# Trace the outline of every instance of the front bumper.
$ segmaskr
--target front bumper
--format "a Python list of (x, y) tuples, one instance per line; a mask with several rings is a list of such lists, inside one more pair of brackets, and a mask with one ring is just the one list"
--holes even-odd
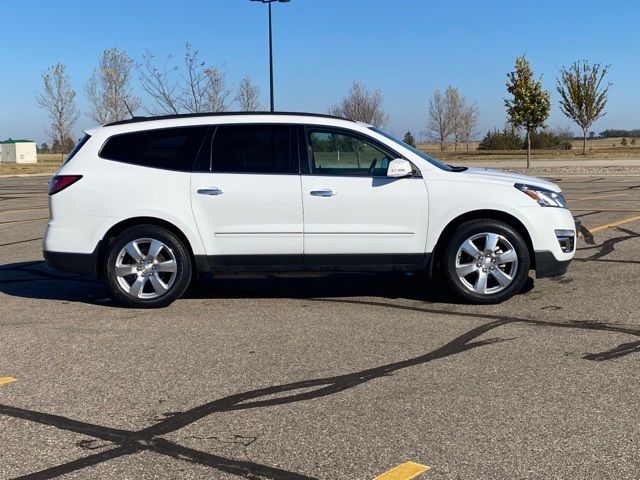
[(572, 260), (558, 260), (551, 251), (535, 251), (536, 278), (543, 278), (556, 277), (565, 274), (571, 261)]
[[(535, 258), (536, 274), (537, 278), (543, 278), (556, 277), (565, 274), (572, 259), (558, 260), (552, 251), (535, 251)], [(575, 230), (570, 238), (560, 234), (561, 230), (556, 230), (556, 235), (560, 244), (563, 253), (574, 253), (576, 247), (577, 235), (581, 227), (581, 220), (574, 219)], [(566, 247), (571, 247), (567, 252)]]

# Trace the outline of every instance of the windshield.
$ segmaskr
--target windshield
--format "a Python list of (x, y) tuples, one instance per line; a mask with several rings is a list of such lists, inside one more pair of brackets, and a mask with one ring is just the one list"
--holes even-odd
[(382, 130), (378, 128), (374, 127), (368, 127), (372, 130), (377, 133), (398, 144), (411, 151), (425, 160), (431, 164), (441, 169), (447, 171), (454, 171), (454, 168), (428, 155), (422, 151), (394, 137)]

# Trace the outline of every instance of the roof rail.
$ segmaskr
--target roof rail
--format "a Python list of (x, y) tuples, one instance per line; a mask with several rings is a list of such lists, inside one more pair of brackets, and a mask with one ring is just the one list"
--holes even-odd
[(110, 126), (134, 123), (150, 121), (186, 118), (206, 117), (229, 116), (252, 115), (294, 115), (316, 117), (337, 119), (349, 121), (354, 121), (347, 118), (333, 115), (315, 113), (295, 112), (275, 112), (258, 111), (254, 112), (217, 112), (197, 113), (177, 114), (171, 115), (151, 116), (147, 117), (143, 116), (136, 116), (130, 119), (112, 122), (104, 125), (105, 126)]

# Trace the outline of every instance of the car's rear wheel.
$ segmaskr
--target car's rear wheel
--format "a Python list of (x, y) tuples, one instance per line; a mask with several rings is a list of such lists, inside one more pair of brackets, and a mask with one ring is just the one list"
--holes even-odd
[(459, 298), (472, 303), (483, 304), (500, 303), (521, 291), (527, 279), (530, 266), (530, 257), (527, 245), (521, 235), (509, 225), (498, 221), (486, 219), (469, 221), (459, 226), (448, 241), (444, 254), (445, 276), (452, 289)]
[(163, 228), (151, 225), (143, 225), (130, 228), (119, 234), (110, 244), (106, 255), (105, 274), (108, 286), (114, 298), (123, 305), (140, 308), (150, 308), (167, 306), (182, 295), (189, 285), (192, 274), (192, 267), (189, 254), (183, 242), (171, 232)]

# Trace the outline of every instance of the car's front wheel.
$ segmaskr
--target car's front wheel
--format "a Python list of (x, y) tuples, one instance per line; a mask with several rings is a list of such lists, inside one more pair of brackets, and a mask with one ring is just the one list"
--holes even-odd
[(130, 228), (119, 234), (110, 244), (106, 255), (105, 274), (108, 286), (114, 298), (120, 303), (129, 307), (148, 308), (167, 306), (184, 293), (191, 281), (192, 267), (188, 250), (182, 241), (171, 232), (163, 228), (151, 225), (143, 225)]
[(457, 296), (468, 302), (480, 304), (500, 303), (521, 291), (527, 279), (530, 266), (530, 257), (527, 245), (521, 235), (512, 227), (502, 222), (487, 219), (469, 221), (459, 226), (448, 241), (444, 254), (445, 277)]

